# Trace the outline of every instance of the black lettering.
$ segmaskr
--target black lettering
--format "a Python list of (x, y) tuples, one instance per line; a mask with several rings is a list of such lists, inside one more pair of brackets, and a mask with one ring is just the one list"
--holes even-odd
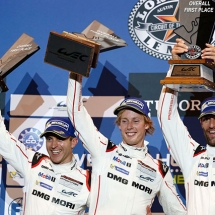
[(139, 183), (136, 183), (134, 180), (132, 183), (132, 186), (138, 189), (139, 189)]
[(122, 179), (122, 183), (127, 185), (128, 184), (128, 180), (126, 179)]
[(60, 200), (60, 205), (65, 206), (66, 205), (66, 201), (64, 200)]
[(194, 183), (194, 185), (201, 186), (208, 187), (208, 182), (201, 181), (195, 180)]
[(37, 190), (34, 189), (32, 193), (34, 195), (38, 194), (37, 193)]
[(151, 39), (149, 36), (143, 41), (143, 42), (148, 45), (150, 44), (146, 43)]
[(153, 45), (153, 49), (158, 50), (160, 50), (158, 48), (160, 47), (161, 43), (155, 42), (154, 47)]
[(215, 186), (215, 181), (211, 181), (211, 186)]
[(145, 187), (145, 186), (135, 182), (134, 180), (132, 183), (132, 186), (136, 188), (141, 190), (150, 194), (152, 193), (152, 189), (148, 188), (150, 187)]
[(32, 193), (34, 195), (44, 199), (48, 201), (50, 198), (50, 196), (44, 193), (41, 193), (41, 192), (34, 189)]
[(73, 209), (74, 209), (75, 206), (76, 205), (69, 202), (68, 201), (66, 207)]
[(112, 178), (113, 178), (113, 174), (109, 172), (108, 171), (107, 177)]
[(46, 194), (44, 197), (44, 199), (48, 201), (50, 198), (50, 196)]
[(122, 177), (115, 175), (113, 177), (114, 180), (121, 182), (122, 181)]
[(84, 62), (86, 59), (83, 59), (89, 57), (86, 55), (81, 55), (79, 58), (80, 60)]
[(81, 54), (82, 53), (77, 52), (74, 52), (70, 53), (70, 56), (76, 59), (78, 59)]
[(67, 53), (66, 51), (62, 51), (66, 49), (65, 48), (62, 48), (58, 50), (58, 52), (64, 55), (68, 56), (72, 53)]
[(194, 185), (198, 185), (198, 181), (196, 180), (194, 180)]
[(53, 204), (54, 203), (59, 204), (60, 199), (56, 199), (54, 196), (52, 199)]
[(171, 53), (172, 51), (172, 47), (171, 46), (167, 46), (167, 52), (165, 53)]
[(145, 192), (146, 192), (150, 194), (152, 193), (152, 189), (151, 189), (147, 187), (146, 186)]
[(38, 197), (43, 198), (44, 197), (44, 193), (42, 193), (39, 191), (38, 190), (37, 195)]
[(109, 172), (108, 171), (107, 177), (119, 182), (120, 182), (126, 185), (128, 184), (128, 180), (113, 174)]

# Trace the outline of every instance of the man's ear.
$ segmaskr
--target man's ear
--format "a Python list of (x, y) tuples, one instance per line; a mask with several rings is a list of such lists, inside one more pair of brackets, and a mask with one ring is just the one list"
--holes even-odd
[(148, 130), (149, 128), (149, 124), (145, 124), (145, 130)]
[(76, 146), (78, 142), (78, 138), (74, 137), (71, 139), (71, 147), (72, 149)]

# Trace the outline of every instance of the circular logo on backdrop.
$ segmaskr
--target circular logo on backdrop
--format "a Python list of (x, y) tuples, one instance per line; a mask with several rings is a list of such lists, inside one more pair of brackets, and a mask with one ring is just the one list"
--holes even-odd
[(43, 138), (40, 138), (40, 136), (41, 132), (37, 129), (33, 128), (27, 128), (23, 130), (20, 134), (18, 138), (19, 141), (23, 143), (26, 147), (34, 151), (38, 151), (42, 146), (44, 141), (43, 142)]
[(128, 26), (131, 37), (137, 46), (145, 52), (150, 55), (157, 58), (165, 60), (169, 60), (171, 57), (171, 51), (175, 42), (177, 35), (172, 31), (180, 26), (179, 19), (179, 1), (159, 0), (153, 1), (155, 0), (139, 0), (133, 8), (130, 14)]
[(8, 215), (21, 215), (22, 213), (23, 198), (21, 197), (15, 199), (9, 204), (8, 209)]

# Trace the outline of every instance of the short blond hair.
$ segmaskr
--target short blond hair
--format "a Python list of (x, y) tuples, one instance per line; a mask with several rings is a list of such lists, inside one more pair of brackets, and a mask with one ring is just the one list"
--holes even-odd
[[(154, 133), (155, 129), (153, 123), (153, 122), (149, 117), (144, 115), (144, 114), (139, 113), (141, 116), (142, 114), (145, 124), (149, 126), (149, 127), (146, 131), (146, 136), (147, 134), (152, 135)], [(123, 112), (127, 109), (124, 109), (119, 112), (115, 121), (115, 124), (119, 126), (120, 124), (121, 119)]]

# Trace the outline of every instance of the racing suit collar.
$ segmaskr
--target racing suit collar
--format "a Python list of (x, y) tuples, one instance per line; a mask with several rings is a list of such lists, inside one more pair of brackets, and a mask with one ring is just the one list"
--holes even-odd
[(51, 164), (55, 173), (56, 174), (67, 173), (74, 169), (77, 165), (77, 162), (74, 156), (73, 155), (72, 161), (68, 163), (64, 164), (55, 164), (51, 162)]
[(215, 147), (213, 147), (209, 145), (207, 145), (207, 154), (210, 156), (215, 156)]
[(132, 158), (144, 158), (147, 153), (148, 153), (148, 149), (146, 145), (147, 145), (147, 141), (144, 141), (144, 146), (140, 148), (135, 147), (131, 146), (128, 145), (122, 142), (119, 144), (119, 148), (118, 148), (120, 152), (127, 155)]

